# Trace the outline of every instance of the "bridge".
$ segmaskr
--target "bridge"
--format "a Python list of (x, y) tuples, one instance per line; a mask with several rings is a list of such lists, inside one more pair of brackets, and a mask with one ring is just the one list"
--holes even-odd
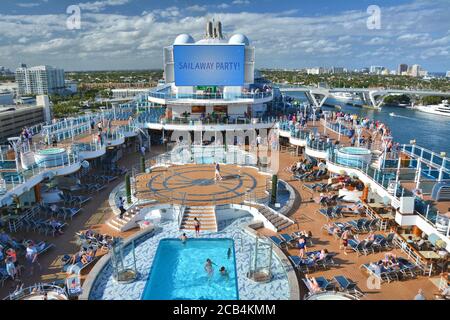
[(281, 84), (277, 84), (281, 92), (304, 92), (308, 99), (317, 107), (321, 107), (330, 94), (340, 92), (346, 92), (359, 95), (360, 99), (372, 108), (379, 110), (384, 102), (384, 98), (390, 95), (403, 95), (403, 94), (411, 96), (437, 96), (450, 97), (450, 91), (445, 92), (441, 91), (421, 90), (408, 90), (396, 89), (374, 88), (322, 88), (291, 85)]

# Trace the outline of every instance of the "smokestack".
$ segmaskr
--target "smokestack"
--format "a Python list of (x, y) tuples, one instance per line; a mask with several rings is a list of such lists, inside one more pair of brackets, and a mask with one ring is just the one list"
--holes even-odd
[(222, 26), (222, 25), (221, 21), (218, 21), (217, 23), (217, 27), (219, 39), (223, 39)]
[(207, 26), (207, 38), (212, 38), (213, 36), (213, 23), (210, 21), (208, 21)]

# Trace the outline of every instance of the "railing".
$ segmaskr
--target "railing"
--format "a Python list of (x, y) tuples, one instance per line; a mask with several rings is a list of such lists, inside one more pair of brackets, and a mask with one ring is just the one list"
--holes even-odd
[(208, 100), (227, 100), (229, 101), (241, 99), (263, 99), (273, 97), (273, 92), (271, 91), (266, 92), (244, 93), (209, 93), (193, 94), (189, 94), (166, 92), (160, 92), (150, 91), (148, 95), (149, 97), (161, 99), (185, 99)]
[(387, 191), (397, 198), (400, 197), (413, 195), (410, 191), (402, 187), (399, 180), (395, 185), (396, 179), (395, 172), (389, 171), (385, 171), (372, 168), (369, 163), (356, 159), (352, 159), (351, 162), (339, 161), (339, 157), (334, 151), (330, 151), (328, 155), (327, 161), (333, 164), (344, 167), (355, 169), (363, 173), (372, 180)]
[(405, 144), (401, 148), (404, 153), (421, 159), (424, 162), (438, 168), (442, 168), (447, 174), (450, 174), (450, 159), (425, 148), (415, 145), (410, 145)]
[(55, 285), (43, 283), (39, 283), (39, 284), (18, 290), (8, 295), (4, 300), (23, 300), (30, 296), (38, 295), (42, 295), (51, 292), (55, 292), (59, 295), (64, 296), (67, 300), (67, 294), (66, 289)]
[(8, 190), (12, 190), (26, 182), (37, 175), (57, 168), (69, 167), (74, 164), (79, 162), (79, 157), (77, 152), (73, 152), (71, 153), (65, 153), (55, 158), (51, 159), (44, 159), (34, 164), (30, 167), (26, 169), (16, 170), (18, 171), (7, 173), (3, 173), (3, 178), (5, 181), (7, 191)]
[(332, 144), (329, 142), (323, 141), (316, 139), (309, 139), (308, 137), (307, 141), (307, 145), (306, 143), (307, 148), (318, 151), (323, 152), (325, 152), (331, 149), (332, 148)]

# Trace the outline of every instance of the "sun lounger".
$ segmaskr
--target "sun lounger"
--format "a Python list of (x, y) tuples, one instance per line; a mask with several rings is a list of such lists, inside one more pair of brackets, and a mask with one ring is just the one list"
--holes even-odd
[(298, 256), (289, 256), (290, 261), (292, 262), (295, 268), (302, 272), (310, 272), (311, 270), (315, 270), (317, 267), (316, 262), (311, 259), (303, 259)]
[(279, 235), (285, 243), (291, 243), (296, 241), (297, 240), (290, 235), (288, 234), (281, 234)]
[(9, 278), (9, 274), (8, 276), (6, 269), (2, 267), (0, 267), (0, 286), (2, 287), (4, 286), (4, 282)]
[(360, 297), (364, 295), (359, 289), (358, 291), (357, 285), (355, 282), (351, 281), (344, 276), (340, 275), (334, 277), (332, 281), (336, 283), (337, 286), (340, 291), (343, 291), (356, 296)]
[(281, 249), (287, 245), (285, 241), (282, 240), (276, 236), (270, 236), (269, 238), (277, 247), (281, 248)]

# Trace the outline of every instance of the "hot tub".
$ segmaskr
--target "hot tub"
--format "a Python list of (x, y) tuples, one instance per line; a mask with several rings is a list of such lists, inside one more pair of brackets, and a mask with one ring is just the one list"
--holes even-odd
[(369, 149), (358, 147), (344, 147), (337, 150), (336, 155), (336, 162), (343, 165), (353, 167), (361, 167), (371, 161), (371, 152)]
[(36, 164), (40, 167), (54, 167), (61, 166), (67, 162), (68, 158), (65, 148), (47, 148), (49, 149), (44, 149), (40, 150), (35, 153), (35, 158)]

